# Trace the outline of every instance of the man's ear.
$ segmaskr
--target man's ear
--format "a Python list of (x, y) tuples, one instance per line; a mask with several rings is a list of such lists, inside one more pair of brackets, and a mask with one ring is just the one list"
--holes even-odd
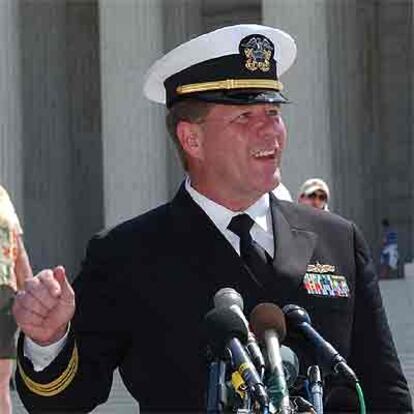
[(202, 131), (200, 125), (186, 121), (180, 121), (177, 125), (176, 129), (176, 133), (182, 147), (187, 154), (191, 157), (196, 158), (200, 158), (202, 153)]

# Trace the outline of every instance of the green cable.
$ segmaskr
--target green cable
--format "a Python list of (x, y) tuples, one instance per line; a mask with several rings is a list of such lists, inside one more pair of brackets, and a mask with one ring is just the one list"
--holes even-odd
[(366, 414), (366, 409), (364, 397), (362, 389), (358, 381), (355, 384), (359, 402), (360, 410), (360, 414)]

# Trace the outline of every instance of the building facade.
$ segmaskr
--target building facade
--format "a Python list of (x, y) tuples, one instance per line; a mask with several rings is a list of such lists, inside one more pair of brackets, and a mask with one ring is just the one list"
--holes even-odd
[(378, 254), (382, 218), (387, 217), (399, 232), (402, 256), (406, 262), (414, 257), (414, 226), (413, 53), (413, 0), (86, 0), (0, 0), (0, 179), (10, 192), (24, 224), (26, 243), (36, 270), (64, 263), (72, 275), (78, 270), (88, 238), (100, 229), (141, 213), (169, 199), (175, 192), (184, 174), (166, 131), (164, 108), (142, 98), (143, 75), (153, 61), (181, 42), (202, 33), (228, 24), (261, 23), (286, 30), (297, 40), (298, 60), (282, 80), (292, 103), (283, 108), (289, 133), (289, 141), (282, 168), (283, 181), (294, 196), (305, 179), (316, 176), (326, 179), (332, 191), (332, 210), (356, 222), (363, 229), (374, 254)]

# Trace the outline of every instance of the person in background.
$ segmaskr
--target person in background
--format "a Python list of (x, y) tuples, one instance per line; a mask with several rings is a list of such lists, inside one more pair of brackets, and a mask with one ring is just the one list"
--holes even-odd
[(328, 211), (328, 204), (330, 196), (329, 188), (325, 181), (319, 178), (312, 178), (305, 181), (301, 186), (298, 198), (298, 203), (307, 205), (323, 210)]
[(384, 218), (382, 221), (383, 232), (382, 241), (382, 245), (380, 257), (380, 268), (379, 277), (382, 279), (386, 279), (391, 277), (391, 273), (398, 269), (399, 256), (398, 245), (398, 239), (397, 232), (391, 227), (388, 219)]
[(1, 185), (0, 188), (0, 414), (10, 414), (12, 411), (10, 393), (10, 383), (16, 350), (15, 345), (17, 326), (11, 311), (14, 297), (17, 291), (23, 287), (26, 280), (32, 277), (32, 271), (22, 238), (22, 230), (19, 221), (7, 192)]
[[(25, 291), (17, 296), (13, 310), (22, 332), (19, 340), (16, 385), (22, 400), (30, 412), (87, 412), (106, 401), (110, 393), (114, 369), (118, 368), (126, 387), (139, 403), (141, 412), (201, 412), (205, 410), (208, 385), (208, 363), (206, 352), (206, 337), (202, 319), (212, 309), (215, 292), (224, 287), (232, 287), (243, 297), (246, 316), (259, 303), (272, 302), (280, 306), (296, 304), (308, 310), (313, 323), (324, 337), (335, 346), (357, 373), (364, 391), (369, 412), (411, 412), (411, 398), (395, 349), (366, 243), (354, 223), (332, 214), (321, 214), (315, 209), (277, 199), (272, 192), (280, 182), (280, 166), (288, 135), (282, 115), (283, 104), (287, 102), (279, 76), (291, 67), (296, 55), (296, 44), (291, 36), (277, 28), (243, 24), (223, 28), (192, 39), (169, 52), (151, 67), (144, 83), (144, 95), (151, 100), (168, 106), (167, 127), (180, 153), (187, 176), (173, 200), (146, 213), (98, 234), (90, 241), (82, 268), (72, 288), (62, 267), (44, 270), (25, 285)], [(290, 344), (299, 357), (303, 376), (315, 360), (308, 344), (292, 336)], [(325, 412), (355, 410), (353, 400), (342, 404), (331, 397)], [(326, 371), (326, 396), (345, 380)]]

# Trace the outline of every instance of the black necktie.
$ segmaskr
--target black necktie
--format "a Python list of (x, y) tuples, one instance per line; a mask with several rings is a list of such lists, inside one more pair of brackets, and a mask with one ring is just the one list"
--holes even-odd
[(227, 228), (240, 237), (240, 255), (250, 271), (252, 276), (256, 282), (263, 286), (265, 283), (269, 282), (271, 275), (271, 270), (268, 261), (269, 256), (259, 244), (253, 240), (250, 234), (250, 230), (255, 222), (246, 214), (241, 214), (233, 217)]

